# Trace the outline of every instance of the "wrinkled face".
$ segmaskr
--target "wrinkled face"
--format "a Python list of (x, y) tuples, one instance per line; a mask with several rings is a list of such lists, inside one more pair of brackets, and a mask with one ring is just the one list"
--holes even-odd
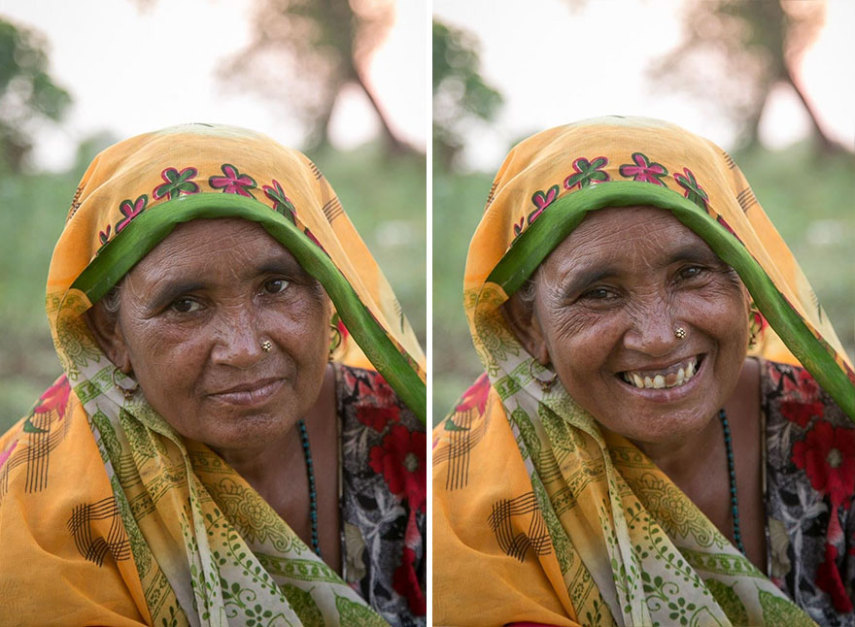
[[(667, 212), (650, 207), (608, 208), (593, 212), (550, 255), (535, 276), (534, 300), (516, 331), (529, 351), (544, 364), (551, 362), (561, 382), (573, 398), (607, 428), (641, 443), (669, 442), (701, 429), (722, 406), (735, 387), (746, 354), (748, 338), (748, 296), (736, 273), (716, 256), (704, 241)], [(674, 335), (678, 326), (686, 330), (684, 340)]]
[[(179, 226), (130, 271), (121, 287), (118, 313), (101, 342), (112, 361), (123, 370), (132, 371), (149, 403), (182, 435), (220, 449), (254, 448), (282, 434), (307, 413), (318, 397), (328, 356), (330, 303), (321, 286), (301, 268), (293, 256), (255, 223), (237, 219), (198, 220)], [(261, 348), (266, 340), (273, 345), (268, 353)]]

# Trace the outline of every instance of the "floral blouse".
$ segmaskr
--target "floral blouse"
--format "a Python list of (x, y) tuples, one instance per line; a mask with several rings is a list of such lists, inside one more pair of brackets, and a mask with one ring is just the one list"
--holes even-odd
[(766, 508), (767, 512), (769, 573), (773, 581), (783, 590), (820, 625), (855, 625), (855, 509), (852, 502), (855, 489), (855, 426), (805, 369), (767, 361), (763, 369), (762, 389), (766, 422)]
[(424, 588), (425, 577), (426, 485), (426, 443), (425, 426), (400, 401), (382, 376), (373, 371), (337, 365), (336, 382), (339, 414), (341, 421), (341, 485), (342, 549), (344, 578), (377, 611), (391, 624), (406, 627), (425, 624), (426, 602)]

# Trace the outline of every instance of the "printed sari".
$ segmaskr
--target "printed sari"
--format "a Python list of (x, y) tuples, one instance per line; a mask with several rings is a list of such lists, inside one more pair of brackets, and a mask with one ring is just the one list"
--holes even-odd
[(605, 430), (558, 385), (545, 392), (537, 380), (549, 376), (516, 339), (500, 308), (590, 211), (608, 207), (648, 205), (671, 211), (679, 221), (703, 238), (714, 252), (737, 271), (753, 298), (757, 327), (766, 327), (753, 351), (766, 358), (803, 365), (844, 412), (855, 420), (855, 378), (851, 365), (797, 263), (759, 205), (742, 173), (727, 154), (711, 143), (674, 126), (653, 120), (615, 117), (588, 121), (541, 132), (512, 149), (496, 176), (483, 218), (471, 242), (464, 280), (464, 304), (474, 342), (486, 371), (434, 432), (433, 618), (437, 625), (491, 625), (538, 623), (553, 625), (749, 624), (794, 625), (814, 623), (742, 555), (677, 487), (631, 441)]
[[(19, 624), (206, 625), (387, 624), (338, 574), (313, 553), (254, 489), (207, 446), (185, 440), (137, 394), (128, 400), (115, 383), (123, 377), (100, 350), (82, 316), (178, 224), (200, 218), (237, 217), (256, 222), (292, 253), (304, 269), (322, 284), (335, 306), (332, 321), (343, 338), (332, 358), (341, 364), (380, 372), (368, 378), (376, 393), (389, 388), (423, 423), (425, 412), (424, 358), (416, 338), (391, 289), (319, 169), (301, 153), (283, 148), (263, 135), (223, 126), (190, 125), (134, 137), (107, 149), (92, 162), (76, 192), (52, 260), (47, 287), (47, 310), (57, 351), (65, 373), (26, 418), (0, 439), (0, 586), (4, 618)], [(397, 406), (381, 426), (399, 430)], [(387, 507), (406, 508), (393, 489)]]

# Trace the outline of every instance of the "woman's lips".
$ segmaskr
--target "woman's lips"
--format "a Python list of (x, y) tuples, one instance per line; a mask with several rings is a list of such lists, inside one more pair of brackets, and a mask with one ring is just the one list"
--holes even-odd
[(283, 384), (283, 379), (275, 378), (271, 378), (255, 382), (247, 383), (235, 386), (213, 393), (208, 394), (208, 397), (216, 401), (227, 404), (243, 406), (249, 406), (262, 405), (269, 401), (280, 389)]
[(692, 379), (696, 373), (700, 360), (698, 356), (694, 356), (685, 360), (675, 363), (663, 368), (658, 368), (626, 371), (619, 373), (620, 378), (639, 389), (660, 389), (680, 386)]
[[(666, 367), (653, 370), (635, 370), (620, 372), (617, 377), (629, 392), (639, 395), (649, 401), (664, 402), (670, 402), (678, 400), (691, 393), (700, 385), (700, 376), (706, 369), (706, 354), (700, 354)], [(626, 375), (631, 379), (642, 377), (642, 386), (638, 386), (636, 381), (628, 382)], [(683, 383), (677, 383), (681, 367), (683, 371)], [(662, 381), (657, 381), (655, 377), (661, 377)], [(687, 368), (691, 376), (686, 376)], [(668, 382), (673, 383), (669, 387)], [(656, 387), (663, 383), (660, 387)]]

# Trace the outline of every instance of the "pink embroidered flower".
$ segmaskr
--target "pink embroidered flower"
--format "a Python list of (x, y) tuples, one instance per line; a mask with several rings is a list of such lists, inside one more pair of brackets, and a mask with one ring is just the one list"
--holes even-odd
[[(827, 493), (834, 509), (842, 505), (847, 506), (855, 489), (855, 432), (849, 429), (833, 427), (829, 422), (821, 420), (817, 422), (812, 430), (808, 432), (804, 440), (795, 442), (793, 446), (792, 460), (799, 469), (805, 470), (813, 488), (821, 493)], [(836, 516), (836, 512), (832, 512), (831, 516)]]
[(635, 165), (629, 164), (624, 164), (619, 167), (619, 173), (626, 178), (631, 178), (635, 181), (646, 182), (665, 187), (665, 183), (661, 179), (668, 174), (668, 170), (662, 165), (655, 162), (651, 162), (643, 153), (637, 152), (632, 154), (632, 159)]
[(106, 244), (109, 240), (112, 229), (112, 225), (108, 225), (104, 231), (99, 231), (99, 239), (102, 246)]
[(254, 179), (248, 175), (239, 173), (238, 169), (232, 165), (227, 163), (220, 166), (224, 176), (213, 176), (209, 178), (209, 183), (212, 188), (217, 189), (221, 189), (223, 193), (237, 194), (242, 196), (254, 198), (250, 190), (255, 189), (257, 185)]
[(536, 208), (529, 216), (528, 219), (529, 224), (532, 224), (540, 215), (557, 197), (559, 189), (558, 185), (554, 185), (545, 193), (540, 190), (535, 192), (532, 197), (532, 201)]
[(371, 448), (369, 464), (377, 474), (382, 474), (391, 492), (402, 499), (408, 499), (411, 511), (424, 511), (426, 486), (425, 481), (426, 435), (422, 432), (410, 432), (404, 425), (396, 424), (390, 428), (381, 445)]
[(265, 196), (273, 202), (273, 209), (292, 221), (292, 223), (296, 223), (295, 218), (296, 212), (292, 202), (285, 193), (281, 185), (277, 180), (273, 179), (272, 186), (266, 185), (262, 187)]
[(118, 233), (124, 229), (131, 221), (145, 210), (148, 200), (147, 194), (143, 194), (134, 201), (133, 202), (129, 199), (122, 201), (119, 208), (125, 218), (118, 222), (115, 228), (115, 232)]
[(680, 186), (684, 188), (684, 196), (689, 200), (706, 210), (707, 208), (708, 195), (697, 181), (692, 171), (688, 168), (683, 167), (683, 174), (674, 173), (674, 178)]

